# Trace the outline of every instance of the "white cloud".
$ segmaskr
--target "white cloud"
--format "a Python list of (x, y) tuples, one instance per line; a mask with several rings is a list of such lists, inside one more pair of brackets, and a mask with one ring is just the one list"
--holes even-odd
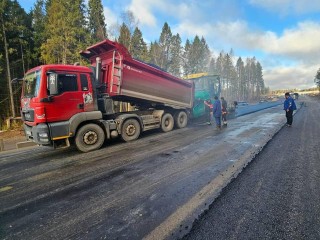
[(278, 67), (264, 70), (264, 77), (266, 86), (270, 86), (271, 89), (294, 89), (292, 88), (305, 89), (310, 88), (315, 86), (314, 81), (314, 77), (319, 67), (315, 65), (311, 66), (307, 65), (300, 65), (296, 66), (286, 67), (282, 66)]
[(118, 18), (114, 13), (112, 10), (107, 7), (104, 7), (104, 11), (105, 21), (107, 24), (108, 38), (113, 40), (117, 38), (119, 33), (119, 29), (120, 27), (118, 23)]
[[(160, 24), (162, 24), (169, 19), (174, 19), (177, 21), (183, 21), (189, 19), (196, 22), (203, 21), (208, 21), (208, 11), (209, 13), (210, 20), (215, 18), (219, 19), (226, 18), (226, 16), (232, 15), (233, 17), (238, 15), (237, 12), (238, 10), (232, 2), (233, 1), (228, 1), (228, 3), (223, 2), (219, 2), (219, 5), (217, 5), (218, 0), (197, 1), (191, 0), (180, 1), (162, 0), (132, 0), (129, 5), (128, 9), (132, 11), (139, 20), (142, 25), (149, 26), (156, 26), (157, 20), (156, 14), (164, 15), (165, 17), (161, 18)], [(228, 13), (227, 15), (223, 13), (223, 10), (219, 11), (218, 12), (217, 8), (224, 9), (224, 10), (228, 9)]]
[(320, 10), (320, 1), (310, 0), (249, 0), (249, 3), (256, 6), (264, 8), (272, 12), (274, 12), (278, 13), (282, 15), (303, 14), (309, 13), (316, 12)]
[(227, 51), (231, 48), (249, 53), (251, 52), (253, 56), (261, 55), (259, 60), (264, 68), (264, 77), (266, 84), (274, 89), (279, 88), (308, 88), (314, 86), (313, 80), (316, 72), (319, 67), (320, 57), (320, 24), (313, 22), (306, 22), (298, 23), (296, 27), (284, 30), (282, 34), (278, 35), (270, 31), (263, 31), (250, 28), (248, 24), (244, 21), (224, 22), (218, 22), (213, 24), (207, 23), (201, 24), (201, 29), (195, 22), (185, 21), (179, 24), (175, 30), (176, 31), (192, 40), (195, 35), (204, 36), (210, 46), (216, 49), (223, 49)]
[(320, 62), (320, 40), (320, 24), (313, 22), (305, 22), (299, 23), (295, 28), (287, 29), (279, 36), (275, 32), (251, 29), (245, 21), (223, 22), (218, 22), (213, 24), (207, 23), (201, 24), (201, 28), (199, 28), (199, 23), (184, 21), (179, 24), (175, 29), (175, 31), (186, 37), (192, 37), (196, 34), (205, 37), (211, 46), (223, 48), (226, 46), (230, 46), (235, 49), (243, 49), (247, 51), (258, 51), (272, 55), (286, 57), (308, 63)]
[(132, 0), (131, 4), (129, 5), (128, 10), (132, 11), (137, 19), (138, 19), (140, 24), (148, 26), (155, 27), (157, 23), (156, 17), (152, 14), (152, 9), (154, 6), (160, 4), (156, 1), (140, 0)]
[(195, 23), (196, 22), (186, 20), (186, 21), (181, 22), (171, 30), (178, 33), (182, 36), (190, 39), (191, 41), (195, 35), (202, 36), (208, 36), (209, 38), (210, 28), (211, 30), (213, 26), (208, 23), (201, 24), (201, 27), (199, 27), (199, 24)]
[(273, 43), (265, 47), (266, 51), (274, 54), (278, 54), (285, 55), (297, 59), (301, 59), (306, 62), (320, 62), (320, 51), (319, 53), (320, 46), (320, 24), (312, 22), (303, 22), (298, 24), (296, 28), (288, 29), (284, 31), (283, 35), (275, 39)]
[(105, 21), (109, 26), (113, 25), (117, 23), (117, 20), (118, 18), (110, 8), (106, 7), (104, 7), (104, 11)]

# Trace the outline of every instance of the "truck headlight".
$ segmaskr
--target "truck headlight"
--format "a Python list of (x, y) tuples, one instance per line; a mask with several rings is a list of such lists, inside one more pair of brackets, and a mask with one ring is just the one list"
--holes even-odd
[(39, 137), (44, 138), (48, 138), (48, 134), (46, 133), (39, 133)]

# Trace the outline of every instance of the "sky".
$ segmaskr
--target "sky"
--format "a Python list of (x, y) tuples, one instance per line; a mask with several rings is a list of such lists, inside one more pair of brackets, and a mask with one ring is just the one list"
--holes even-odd
[[(265, 85), (273, 90), (280, 89), (304, 89), (315, 87), (314, 80), (317, 71), (320, 67), (320, 0), (314, 0), (102, 0), (106, 22), (109, 27), (122, 22), (121, 16), (125, 11), (130, 10), (138, 21), (138, 27), (142, 32), (144, 39), (147, 43), (158, 40), (164, 23), (167, 22), (173, 34), (179, 33), (184, 44), (186, 39), (193, 40), (196, 35), (204, 37), (215, 58), (222, 51), (228, 53), (232, 49), (235, 57), (234, 63), (239, 56), (243, 59), (255, 57), (262, 66)], [(34, 5), (35, 0), (17, 0), (27, 13)]]

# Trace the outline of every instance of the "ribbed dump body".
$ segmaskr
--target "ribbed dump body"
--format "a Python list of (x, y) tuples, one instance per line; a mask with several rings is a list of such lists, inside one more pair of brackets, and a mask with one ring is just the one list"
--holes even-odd
[(101, 59), (102, 64), (101, 71), (101, 77), (100, 81), (97, 85), (104, 86), (103, 91), (108, 94), (111, 98), (136, 102), (146, 101), (176, 108), (191, 108), (193, 101), (193, 84), (185, 80), (176, 77), (156, 67), (135, 59), (131, 57), (126, 48), (120, 44), (109, 40), (105, 40), (90, 47), (85, 51), (81, 52), (82, 56), (90, 60), (92, 66), (97, 66), (97, 56)]

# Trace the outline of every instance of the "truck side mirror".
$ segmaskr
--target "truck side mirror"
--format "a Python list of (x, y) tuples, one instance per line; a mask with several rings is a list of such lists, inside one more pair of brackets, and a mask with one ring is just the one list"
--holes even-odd
[(48, 86), (49, 94), (52, 95), (57, 95), (59, 93), (58, 84), (58, 75), (55, 73), (49, 72), (51, 73), (47, 73), (48, 79)]

